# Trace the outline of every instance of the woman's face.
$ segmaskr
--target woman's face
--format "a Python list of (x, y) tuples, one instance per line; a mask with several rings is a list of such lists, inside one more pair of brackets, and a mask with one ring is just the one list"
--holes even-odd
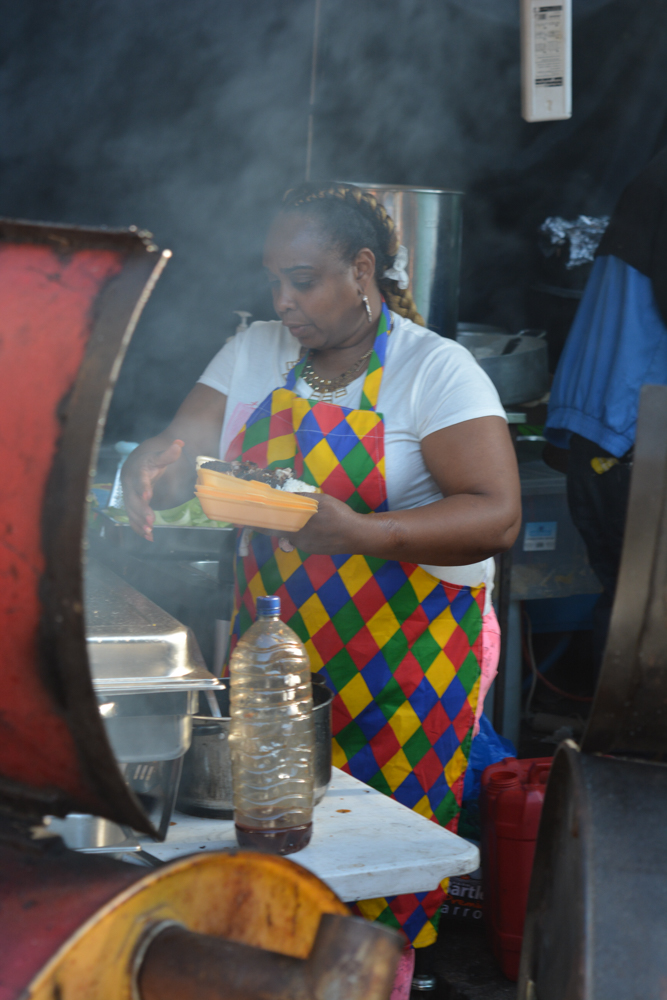
[(373, 284), (375, 258), (371, 250), (362, 250), (355, 261), (346, 264), (329, 245), (316, 220), (311, 220), (298, 213), (281, 213), (274, 222), (267, 237), (264, 254), (264, 262), (273, 296), (274, 306), (279, 317), (304, 347), (320, 350), (348, 346), (367, 331), (367, 320), (362, 298)]

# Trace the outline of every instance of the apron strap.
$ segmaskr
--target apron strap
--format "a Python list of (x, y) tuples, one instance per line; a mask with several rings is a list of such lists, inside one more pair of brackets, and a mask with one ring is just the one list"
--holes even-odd
[[(382, 299), (382, 312), (362, 391), (359, 409), (376, 411), (386, 354), (388, 338), (392, 327), (391, 316), (386, 303)], [(301, 377), (309, 357), (309, 353), (288, 372), (285, 384), (285, 389), (295, 391), (296, 384)]]
[(310, 351), (306, 355), (291, 368), (287, 375), (285, 386), (286, 390), (294, 391), (297, 382), (301, 376), (308, 359)]

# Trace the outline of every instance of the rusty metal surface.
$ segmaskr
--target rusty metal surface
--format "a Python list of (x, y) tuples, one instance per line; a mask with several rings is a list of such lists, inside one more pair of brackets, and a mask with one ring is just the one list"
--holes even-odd
[(667, 750), (667, 386), (646, 386), (642, 389), (628, 513), (621, 565), (608, 639), (594, 703), (582, 743), (584, 752), (664, 754)]
[(570, 740), (560, 747), (553, 762), (541, 819), (526, 918), (518, 995), (521, 1000), (612, 1000), (664, 997), (667, 980), (667, 853), (664, 848), (667, 819), (667, 765), (624, 760), (580, 753)]
[(144, 875), (145, 869), (104, 858), (78, 854), (67, 850), (58, 837), (33, 842), (24, 823), (0, 820), (0, 1000), (16, 1000), (51, 957), (101, 907)]
[(92, 812), (150, 832), (144, 813), (126, 787), (114, 761), (98, 714), (87, 662), (83, 619), (81, 550), (88, 475), (99, 443), (113, 385), (139, 313), (167, 257), (135, 231), (118, 232), (0, 220), (0, 467), (2, 471), (0, 490), (0, 715), (0, 807), (26, 813)]
[(326, 914), (322, 916), (310, 955), (304, 960), (192, 932), (177, 926), (168, 927), (156, 936), (148, 948), (137, 977), (141, 1000), (190, 1000), (194, 992), (199, 1000), (385, 1000), (389, 997), (402, 948), (401, 936), (392, 929), (354, 917)]
[[(581, 750), (569, 741), (560, 748), (553, 763), (542, 815), (526, 916), (519, 990), (519, 1000), (625, 1000), (629, 997), (662, 997), (667, 983), (667, 854), (664, 849), (667, 820), (667, 767), (664, 763), (667, 737), (667, 386), (646, 386), (642, 390), (631, 487), (620, 574), (601, 674)], [(648, 757), (652, 760), (625, 759), (619, 755)]]
[[(75, 928), (32, 979), (20, 983), (21, 989), (0, 994), (0, 1000), (94, 1000), (131, 1000), (131, 974), (134, 952), (148, 929), (156, 922), (172, 920), (201, 935), (210, 935), (304, 960), (311, 953), (322, 914), (348, 915), (348, 909), (320, 879), (287, 859), (248, 852), (227, 852), (194, 855), (149, 872), (109, 900), (87, 919), (69, 923)], [(92, 872), (92, 864), (113, 864), (93, 856), (71, 855), (73, 871), (85, 861)], [(120, 864), (133, 875), (147, 871)], [(74, 905), (71, 896), (60, 905)]]

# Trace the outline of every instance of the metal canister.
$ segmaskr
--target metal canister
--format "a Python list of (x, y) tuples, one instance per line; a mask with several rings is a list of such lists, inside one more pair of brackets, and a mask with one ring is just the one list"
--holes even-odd
[(374, 194), (392, 218), (397, 228), (399, 240), (408, 250), (409, 258), (407, 269), (413, 298), (428, 327), (442, 336), (456, 339), (460, 272), (463, 192), (387, 184), (355, 183), (359, 187)]
[[(192, 815), (225, 819), (233, 819), (232, 775), (229, 742), (230, 725), (228, 692), (224, 691), (217, 695), (223, 717), (197, 716), (193, 717), (192, 744), (183, 761), (183, 769), (176, 808), (183, 812)], [(314, 784), (314, 800), (317, 805), (324, 796), (331, 780), (331, 703), (334, 695), (323, 684), (313, 683), (315, 737)]]
[(226, 819), (233, 819), (232, 775), (229, 742), (229, 731), (232, 720), (228, 717), (219, 718), (196, 716), (193, 720), (192, 744), (185, 756), (177, 804), (180, 811), (193, 815)]

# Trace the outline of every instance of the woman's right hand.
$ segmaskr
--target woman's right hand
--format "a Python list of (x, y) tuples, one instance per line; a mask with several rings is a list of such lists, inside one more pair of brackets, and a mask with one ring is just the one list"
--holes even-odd
[(121, 474), (124, 504), (131, 526), (136, 533), (150, 541), (153, 541), (152, 527), (156, 516), (150, 505), (156, 483), (164, 474), (181, 456), (185, 442), (176, 438), (168, 447), (160, 450), (156, 449), (147, 441), (134, 451), (124, 463)]
[(129, 456), (122, 468), (121, 479), (126, 509), (133, 531), (152, 542), (155, 515), (150, 505), (152, 498), (156, 495), (158, 509), (170, 509), (192, 498), (195, 478), (195, 461), (197, 455), (218, 455), (227, 397), (209, 386), (199, 383), (193, 388), (181, 405), (174, 419), (166, 430), (142, 443)]

